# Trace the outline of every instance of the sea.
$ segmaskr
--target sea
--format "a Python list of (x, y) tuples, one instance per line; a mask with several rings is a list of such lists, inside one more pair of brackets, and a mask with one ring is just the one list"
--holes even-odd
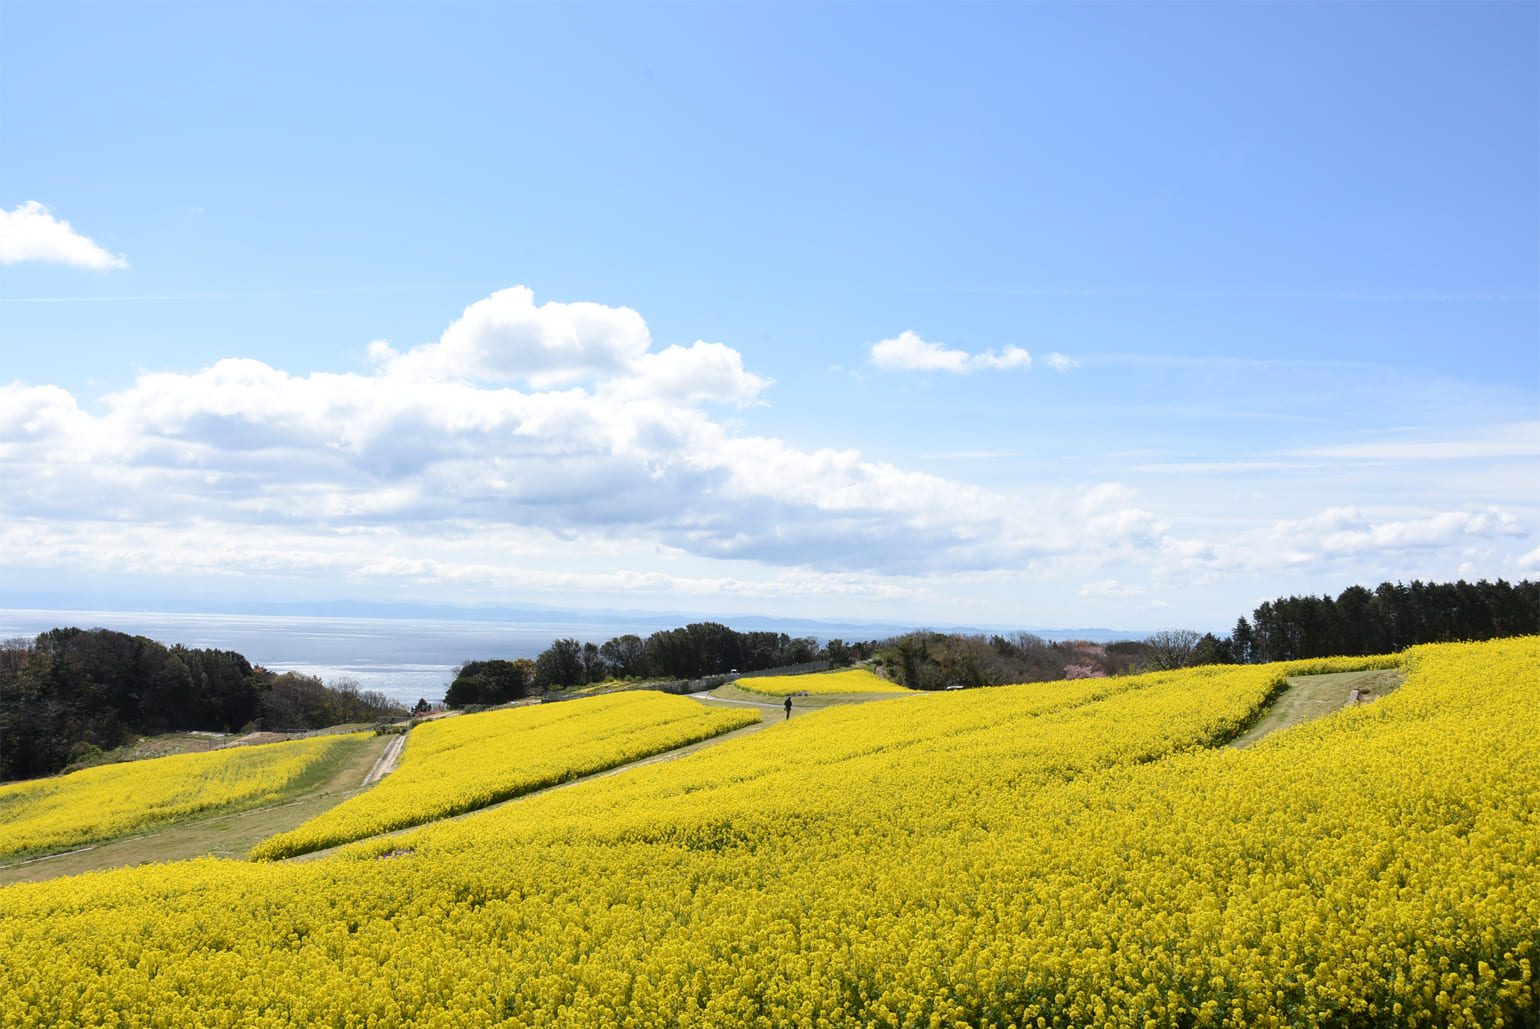
[(440, 701), (460, 664), (474, 659), (535, 657), (557, 638), (570, 637), (598, 643), (637, 629), (633, 624), (583, 624), (389, 618), (199, 614), (105, 611), (61, 611), (0, 609), (0, 639), (31, 637), (57, 627), (103, 628), (151, 638), (164, 644), (237, 651), (255, 665), (317, 676), (327, 682), (351, 678), (364, 690), (373, 690), (410, 706), (420, 699)]

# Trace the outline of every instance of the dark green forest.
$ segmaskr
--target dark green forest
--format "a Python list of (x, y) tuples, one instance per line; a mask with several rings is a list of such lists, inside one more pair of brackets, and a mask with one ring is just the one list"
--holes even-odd
[(1384, 582), (1372, 590), (1352, 585), (1337, 596), (1287, 596), (1258, 605), (1249, 621), (1241, 617), (1229, 638), (1231, 660), (1248, 664), (1339, 655), (1365, 655), (1395, 652), (1422, 643), (1481, 640), (1540, 632), (1540, 582), (1522, 581), (1513, 585), (1500, 579), (1494, 582), (1423, 583), (1415, 580), (1409, 584)]
[(406, 712), (381, 694), (361, 691), (348, 681), (328, 686), (313, 676), (274, 672), (251, 665), (241, 653), (164, 645), (148, 638), (102, 629), (58, 628), (30, 640), (12, 640), (0, 647), (0, 781), (57, 773), (82, 757), (124, 745), (139, 736), (186, 730), (232, 732), (257, 730), (300, 731), (337, 724), (403, 716)]

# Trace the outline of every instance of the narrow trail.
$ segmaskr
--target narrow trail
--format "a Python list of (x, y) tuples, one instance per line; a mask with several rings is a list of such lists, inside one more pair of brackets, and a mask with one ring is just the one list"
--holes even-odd
[[(242, 810), (220, 812), (167, 826), (162, 829), (0, 865), (0, 887), (14, 882), (39, 881), (90, 871), (208, 855), (240, 859), (261, 839), (289, 830), (375, 784), (398, 766), (408, 735), (372, 739), (320, 786), (299, 796)], [(784, 720), (780, 704), (744, 702), (702, 695), (692, 697), (706, 706), (736, 706), (747, 703), (765, 710), (764, 720), (715, 737), (648, 757), (452, 817), (458, 819), (542, 793), (649, 764), (680, 758), (704, 747), (763, 730)], [(287, 859), (293, 861), (312, 860), (335, 852), (348, 844)], [(811, 713), (812, 708), (793, 708), (793, 717)], [(397, 835), (413, 831), (417, 826), (381, 836)]]
[(1234, 748), (1243, 749), (1274, 733), (1318, 718), (1355, 703), (1366, 703), (1395, 690), (1403, 679), (1399, 669), (1378, 669), (1374, 670), (1295, 676), (1288, 680), (1289, 685), (1252, 728), (1228, 745)]
[[(784, 702), (772, 700), (760, 701), (713, 696), (711, 691), (687, 695), (692, 699), (709, 706), (726, 705), (758, 707), (763, 713), (763, 721), (756, 726), (763, 727), (767, 724), (786, 720)], [(794, 703), (791, 712), (791, 717), (797, 717), (810, 713), (817, 708)]]
[(399, 762), (401, 754), (408, 737), (406, 732), (392, 738), (390, 742), (364, 778), (361, 785), (365, 787), (372, 785), (394, 770)]
[(768, 702), (760, 702), (736, 699), (713, 697), (709, 691), (687, 695), (692, 699), (706, 703), (733, 704), (762, 707), (780, 706), (782, 705), (773, 705)]
[[(913, 693), (858, 693), (848, 694), (799, 695), (793, 697), (793, 716), (830, 707), (898, 700), (917, 695)], [(752, 706), (779, 714), (784, 711), (784, 698), (752, 693), (730, 683), (715, 690), (686, 695), (705, 704), (724, 704)], [(724, 696), (725, 692), (733, 692), (736, 696)]]
[[(644, 766), (676, 760), (700, 750), (772, 728), (788, 720), (785, 714), (784, 701), (768, 699), (763, 702), (714, 696), (711, 691), (685, 695), (707, 706), (733, 705), (758, 707), (765, 712), (761, 721), (700, 741), (517, 796), (467, 812), (320, 850), (284, 859), (288, 862), (305, 862), (330, 856), (347, 847), (367, 841), (377, 841), (403, 836), (429, 826), (474, 816), (538, 796), (601, 778), (622, 774)], [(872, 695), (833, 695), (818, 698), (818, 704), (805, 704), (806, 698), (796, 698), (790, 714), (790, 718), (798, 718), (832, 706), (892, 699), (901, 695), (876, 694)]]
[[(327, 857), (358, 843), (384, 840), (405, 835), (435, 825), (475, 816), (532, 798), (606, 777), (617, 775), (643, 766), (675, 760), (702, 749), (773, 727), (780, 721), (766, 718), (758, 722), (700, 741), (536, 790), (466, 812), (323, 849), (305, 853), (274, 863), (306, 862)], [(701, 695), (690, 695), (694, 699), (709, 703), (740, 703)], [(811, 712), (794, 710), (794, 716)]]
[(363, 790), (361, 783), (368, 770), (376, 766), (387, 743), (384, 737), (366, 739), (319, 785), (299, 795), (248, 808), (211, 813), (140, 834), (126, 836), (64, 852), (35, 857), (0, 866), (0, 886), (18, 882), (41, 881), (84, 872), (204, 856), (240, 858), (261, 839), (288, 830)]
[[(218, 813), (172, 825), (160, 830), (0, 865), (0, 885), (25, 881), (38, 881), (94, 870), (209, 855), (241, 859), (255, 842), (291, 828), (370, 787), (398, 767), (408, 736), (369, 741), (322, 784), (303, 795), (247, 809)], [(1350, 704), (1369, 702), (1398, 688), (1402, 678), (1398, 669), (1297, 676), (1249, 731), (1228, 745), (1245, 749), (1274, 733), (1322, 717)], [(605, 776), (619, 775), (646, 765), (676, 760), (701, 749), (772, 728), (786, 721), (783, 700), (717, 696), (710, 691), (687, 695), (707, 707), (755, 707), (763, 713), (762, 721), (708, 739), (636, 760), (439, 821), (457, 820)], [(790, 717), (798, 718), (835, 705), (893, 698), (885, 694), (868, 697), (795, 698)], [(287, 859), (295, 862), (317, 860), (334, 854), (351, 843)], [(408, 834), (425, 826), (415, 826), (367, 838), (377, 840)]]
[[(1291, 677), (1289, 685), (1252, 729), (1228, 746), (1245, 748), (1271, 734), (1322, 716), (1354, 702), (1364, 703), (1393, 690), (1401, 683), (1401, 672), (1389, 669)], [(763, 701), (717, 696), (711, 691), (685, 695), (707, 706), (750, 706), (764, 711), (762, 721), (693, 744), (643, 758), (453, 816), (365, 838), (370, 842), (400, 837), (441, 822), (456, 821), (596, 779), (622, 774), (643, 766), (676, 760), (696, 751), (777, 726), (786, 720), (784, 701), (766, 697)], [(814, 704), (807, 704), (808, 698), (795, 698), (789, 717), (797, 718), (835, 705), (897, 699), (903, 695), (876, 694), (869, 696), (819, 697)], [(364, 840), (359, 840), (285, 859), (291, 863), (323, 859)], [(379, 761), (393, 758), (388, 751)]]

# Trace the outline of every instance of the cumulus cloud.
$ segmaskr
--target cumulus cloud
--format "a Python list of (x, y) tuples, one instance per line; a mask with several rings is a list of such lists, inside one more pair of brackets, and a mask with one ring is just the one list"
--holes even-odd
[(1171, 574), (1212, 577), (1247, 572), (1308, 569), (1320, 573), (1366, 581), (1423, 573), (1413, 570), (1426, 567), (1431, 555), (1470, 556), (1472, 545), (1486, 546), (1524, 538), (1530, 533), (1518, 516), (1501, 508), (1490, 505), (1424, 513), (1413, 517), (1377, 517), (1354, 506), (1336, 506), (1299, 518), (1276, 520), (1264, 526), (1244, 527), (1219, 539), (1204, 540), (1166, 536), (1159, 543)]
[(1102, 483), (1084, 489), (1073, 509), (1079, 523), (1090, 533), (1098, 537), (1154, 545), (1165, 535), (1169, 527), (1149, 511), (1137, 505), (1134, 491), (1120, 483)]
[(742, 405), (754, 402), (773, 380), (745, 371), (741, 353), (722, 344), (698, 341), (688, 348), (673, 344), (659, 352), (645, 354), (631, 365), (632, 375), (611, 385), (609, 390), (617, 395), (636, 397), (654, 397), (685, 404), (724, 403)]
[(640, 316), (626, 308), (545, 302), (519, 287), (474, 303), (435, 341), (399, 350), (381, 339), (370, 344), (368, 372), (294, 374), (258, 360), (231, 357), (195, 371), (146, 373), (121, 392), (81, 399), (56, 386), (0, 385), (0, 453), (8, 481), (0, 496), (0, 548), (9, 566), (181, 570), (189, 575), (309, 576), (330, 581), (395, 580), (498, 590), (661, 590), (704, 595), (847, 597), (873, 601), (930, 596), (938, 581), (989, 583), (1002, 590), (1055, 573), (1068, 594), (1103, 602), (1235, 572), (1297, 567), (1372, 568), (1394, 577), (1401, 555), (1436, 555), (1490, 545), (1511, 562), (1524, 527), (1513, 513), (1491, 506), (1385, 516), (1345, 506), (1263, 525), (1252, 519), (1205, 536), (1177, 530), (1126, 483), (1023, 489), (975, 486), (838, 447), (811, 448), (744, 430), (730, 409), (765, 403), (773, 384), (722, 342), (656, 345)]
[(437, 341), (393, 358), (400, 376), (433, 379), (461, 379), (482, 382), (525, 382), (539, 390), (619, 373), (646, 356), (652, 342), (645, 321), (634, 310), (588, 302), (535, 304), (532, 289), (521, 286), (504, 289), (470, 305)]
[(112, 254), (91, 239), (75, 231), (68, 221), (55, 218), (44, 205), (36, 201), (28, 201), (9, 212), (0, 209), (0, 264), (10, 265), (26, 262), (53, 263), (98, 270), (125, 269), (130, 266), (124, 257)]
[(1438, 513), (1423, 518), (1374, 521), (1355, 507), (1334, 507), (1308, 518), (1275, 523), (1268, 535), (1275, 543), (1293, 551), (1332, 554), (1348, 554), (1448, 547), (1471, 539), (1523, 536), (1525, 531), (1512, 513), (1491, 506)]
[(585, 533), (644, 541), (698, 557), (893, 575), (940, 567), (988, 567), (1067, 549), (1073, 530), (1119, 542), (1148, 531), (1148, 518), (1111, 493), (1034, 508), (990, 491), (866, 458), (855, 450), (798, 448), (776, 438), (741, 433), (712, 414), (714, 406), (758, 404), (772, 381), (748, 370), (739, 351), (713, 341), (654, 348), (645, 322), (634, 311), (595, 304), (538, 303), (522, 286), (473, 303), (435, 342), (400, 351), (381, 339), (370, 344), (371, 373), (296, 375), (253, 359), (229, 358), (197, 371), (145, 373), (128, 389), (101, 398), (98, 414), (58, 387), (5, 386), (0, 445), (13, 485), (0, 507), (14, 518), (72, 519), (71, 512), (94, 510), (124, 522), (173, 523), (195, 516), (234, 526), (285, 524), (325, 533), (389, 524), (428, 536), (514, 524), (564, 538)]
[(1079, 362), (1063, 353), (1053, 352), (1047, 355), (1046, 362), (1052, 369), (1058, 372), (1066, 372), (1079, 366)]
[(1032, 358), (1028, 350), (1010, 345), (998, 352), (992, 350), (974, 354), (926, 341), (912, 331), (906, 330), (897, 337), (880, 341), (870, 347), (870, 358), (878, 368), (896, 371), (943, 371), (956, 374), (984, 370), (1004, 370), (1031, 367)]
[(437, 341), (399, 354), (386, 340), (376, 340), (368, 346), (369, 357), (393, 381), (524, 385), (537, 392), (564, 387), (585, 387), (626, 403), (650, 398), (687, 405), (718, 403), (742, 405), (754, 402), (772, 380), (746, 371), (740, 353), (722, 344), (699, 341), (687, 348), (675, 344), (655, 352), (646, 322), (634, 310), (588, 302), (536, 304), (532, 289), (522, 286), (504, 289), (470, 305)]

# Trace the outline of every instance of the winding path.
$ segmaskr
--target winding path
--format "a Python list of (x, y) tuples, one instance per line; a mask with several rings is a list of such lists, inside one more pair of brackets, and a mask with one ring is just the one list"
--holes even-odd
[[(0, 883), (45, 879), (97, 869), (198, 856), (202, 854), (239, 858), (258, 840), (288, 829), (376, 783), (398, 766), (408, 735), (398, 735), (386, 741), (373, 740), (316, 791), (271, 805), (220, 814), (170, 826), (160, 831), (0, 866)], [(1402, 681), (1399, 670), (1388, 669), (1292, 677), (1287, 688), (1249, 731), (1229, 745), (1245, 748), (1273, 733), (1318, 718), (1350, 704), (1371, 701), (1394, 690)], [(618, 775), (640, 766), (678, 759), (703, 748), (782, 724), (783, 701), (768, 699), (763, 701), (717, 696), (708, 691), (688, 696), (707, 706), (752, 706), (764, 712), (764, 720), (693, 744), (643, 758), (453, 817), (458, 819), (602, 776)], [(818, 698), (818, 703), (793, 702), (792, 717), (800, 717), (833, 704), (892, 698), (888, 694), (869, 697)], [(290, 861), (317, 860), (341, 848), (333, 848), (297, 856)], [(417, 831), (418, 826), (370, 838), (377, 839)]]
[(1248, 747), (1271, 734), (1321, 717), (1353, 703), (1365, 703), (1396, 689), (1401, 684), (1401, 672), (1397, 669), (1372, 670), (1297, 676), (1288, 679), (1289, 685), (1252, 728), (1229, 745), (1235, 748)]
[(372, 737), (364, 739), (326, 780), (304, 793), (253, 807), (206, 814), (150, 832), (123, 837), (66, 852), (44, 855), (0, 867), (0, 886), (16, 882), (45, 880), (89, 871), (198, 857), (204, 855), (240, 859), (259, 841), (277, 833), (287, 831), (363, 790), (361, 781), (370, 769), (377, 766), (387, 743), (385, 737)]

